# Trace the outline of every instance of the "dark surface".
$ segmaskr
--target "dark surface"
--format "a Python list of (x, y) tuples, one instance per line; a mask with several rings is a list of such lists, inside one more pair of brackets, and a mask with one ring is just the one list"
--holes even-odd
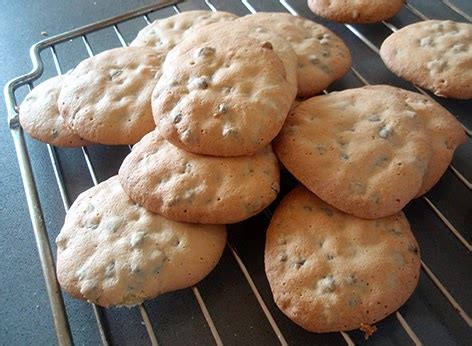
[[(2, 98), (0, 109), (0, 135), (3, 151), (0, 157), (0, 221), (2, 225), (0, 247), (0, 293), (2, 300), (0, 311), (0, 344), (54, 344), (56, 340), (50, 310), (18, 169), (16, 157), (8, 127)], [(28, 50), (32, 44), (44, 38), (40, 33), (46, 31), (50, 36), (149, 4), (154, 1), (76, 0), (58, 0), (14, 1), (0, 0), (0, 86), (12, 78), (29, 71), (31, 67)], [(227, 248), (220, 264), (198, 287), (205, 303), (225, 344), (277, 344), (277, 339), (233, 256)], [(467, 313), (472, 314), (471, 278), (472, 260), (469, 252), (463, 247), (423, 200), (415, 200), (405, 210), (420, 244), (423, 259), (450, 291)], [(410, 301), (399, 310), (424, 344), (468, 344), (472, 339), (472, 332), (426, 275), (422, 271), (419, 286)], [(345, 344), (339, 333), (318, 335), (306, 332), (287, 319), (273, 303), (263, 267), (264, 232), (269, 218), (263, 215), (230, 227), (230, 240), (243, 261), (286, 339), (292, 344)], [(192, 291), (190, 289), (165, 295), (146, 303), (158, 340), (162, 345), (189, 344), (211, 345), (213, 338)], [(54, 240), (60, 229), (65, 213), (45, 145), (26, 138), (52, 247), (55, 254)], [(288, 0), (296, 11), (329, 27), (345, 39), (353, 54), (355, 68), (371, 83), (387, 83), (412, 90), (412, 85), (393, 76), (380, 61), (379, 57), (341, 24), (324, 21), (308, 12), (305, 0)], [(472, 195), (449, 170), (428, 196), (467, 240), (471, 241)], [(149, 340), (138, 309), (107, 309), (106, 316), (111, 342), (118, 344), (148, 344)], [(69, 200), (73, 201), (80, 192), (93, 185), (81, 149), (58, 149), (57, 153), (67, 189)], [(65, 296), (66, 305), (75, 344), (98, 344), (100, 339), (90, 305)], [(127, 147), (93, 146), (89, 151), (99, 182), (115, 174), (123, 157), (129, 152)], [(369, 340), (369, 344), (409, 344), (410, 339), (395, 317), (391, 316), (378, 325), (379, 331)], [(63, 72), (69, 69), (88, 56), (82, 42), (78, 39), (56, 46)], [(430, 17), (464, 20), (438, 1), (412, 0), (412, 4)], [(111, 28), (87, 36), (95, 54), (120, 44)], [(472, 180), (472, 145), (471, 140), (456, 153), (453, 163), (464, 176)], [(439, 100), (471, 129), (470, 101)], [(390, 31), (380, 24), (369, 26), (355, 26), (378, 47)], [(145, 24), (141, 17), (118, 25), (128, 43)], [(234, 0), (214, 0), (215, 7), (242, 15), (250, 13), (241, 2)], [(249, 2), (258, 10), (286, 11), (277, 0), (254, 0)], [(363, 85), (352, 72), (333, 85), (330, 90), (339, 90)], [(417, 21), (417, 17), (403, 8), (390, 22), (398, 27)], [(46, 66), (42, 79), (56, 74), (49, 50), (41, 54)], [(192, 0), (179, 5), (180, 10), (207, 9), (203, 0)], [(150, 20), (175, 14), (171, 8), (150, 15)], [(454, 3), (470, 13), (470, 0), (453, 0)], [(361, 332), (349, 332), (356, 343), (364, 343)], [(290, 177), (285, 175), (286, 191), (292, 186)], [(16, 93), (20, 100), (28, 90), (24, 88)]]

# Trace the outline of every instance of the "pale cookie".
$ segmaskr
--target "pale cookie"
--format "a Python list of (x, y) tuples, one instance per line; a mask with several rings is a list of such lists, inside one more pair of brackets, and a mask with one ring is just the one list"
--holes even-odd
[(29, 93), (21, 104), (19, 110), (19, 120), (22, 127), (30, 136), (38, 140), (55, 146), (64, 147), (76, 147), (91, 144), (83, 139), (69, 128), (60, 114), (57, 105), (58, 96), (63, 83), (64, 76), (56, 76), (45, 81), (38, 85)]
[(406, 0), (321, 0), (308, 0), (308, 5), (311, 11), (320, 16), (335, 21), (345, 23), (374, 23), (383, 21), (393, 16), (400, 11)]
[(372, 219), (391, 215), (399, 211), (419, 193), (429, 166), (432, 150), (428, 133), (422, 120), (429, 114), (419, 115), (421, 108), (408, 105), (403, 93), (395, 92), (396, 88), (384, 86), (376, 89), (363, 88), (351, 89), (312, 98), (303, 102), (290, 113), (280, 134), (274, 142), (274, 149), (279, 158), (288, 170), (309, 189), (325, 201), (340, 210), (359, 217)]
[(268, 13), (261, 12), (243, 17), (237, 20), (257, 28), (263, 28), (273, 32), (291, 43), (298, 57), (298, 96), (303, 97), (309, 97), (320, 93), (336, 80), (342, 77), (348, 71), (351, 66), (351, 58), (350, 51), (341, 39), (328, 29), (321, 25), (306, 19), (285, 13)]
[(276, 197), (279, 191), (279, 174), (278, 161), (270, 145), (251, 156), (229, 157), (204, 156), (187, 152), (176, 147), (160, 137), (158, 131), (154, 131), (143, 138), (125, 159), (119, 171), (119, 175), (122, 186), (131, 198), (148, 209), (171, 219), (184, 222), (215, 224), (235, 223), (252, 217), (268, 206)]
[(270, 43), (235, 34), (228, 28), (224, 30), (209, 30), (205, 27), (194, 32), (168, 54), (163, 66), (163, 74), (156, 86), (153, 93), (152, 105), (154, 118), (162, 136), (175, 145), (187, 151), (202, 154), (221, 156), (238, 156), (251, 154), (268, 145), (281, 129), (296, 93), (296, 87), (288, 82), (284, 66)]
[(151, 107), (151, 96), (153, 88), (161, 74), (160, 70), (162, 59), (153, 49), (145, 47), (126, 47), (108, 50), (81, 62), (71, 73), (66, 76), (58, 101), (58, 106), (61, 114), (65, 119), (70, 127), (79, 135), (93, 142), (112, 145), (125, 144), (133, 144), (140, 140), (144, 135), (155, 128)]
[(456, 149), (467, 141), (468, 137), (460, 123), (453, 115), (439, 104), (428, 98), (420, 94), (393, 87), (382, 85), (377, 86), (366, 86), (365, 89), (372, 90), (391, 95), (396, 94), (404, 100), (406, 109), (409, 115), (417, 117), (422, 122), (428, 137), (432, 151), (432, 156), (421, 188), (417, 196), (418, 197), (424, 194), (433, 187), (444, 173), (451, 162), (453, 156)]
[(205, 277), (217, 264), (225, 247), (226, 233), (225, 226), (188, 224), (170, 220), (153, 213), (134, 203), (121, 188), (117, 175), (82, 193), (72, 205), (66, 216), (64, 225), (56, 240), (58, 248), (57, 263), (57, 273), (59, 282), (63, 289), (75, 297), (103, 306), (132, 306), (167, 292), (185, 288), (194, 285)]
[(365, 220), (348, 215), (333, 208), (302, 187), (297, 187), (284, 198), (275, 212), (267, 232), (264, 258), (267, 277), (276, 303), (285, 315), (307, 330), (320, 333), (351, 330), (376, 323), (397, 310), (411, 295), (417, 285), (420, 269), (420, 259), (418, 245), (410, 229), (409, 223), (403, 213), (376, 220)]
[(387, 38), (381, 46), (380, 53), (383, 61), (390, 70), (399, 76), (422, 87), (432, 91), (436, 96), (463, 99), (472, 99), (472, 23), (459, 23), (451, 21), (429, 20), (409, 25), (396, 32)]
[(176, 45), (181, 42), (186, 35), (201, 27), (214, 23), (231, 21), (238, 18), (236, 15), (222, 11), (215, 12), (214, 11), (188, 11), (180, 13), (164, 19), (158, 19), (140, 31), (137, 36), (130, 44), (130, 46), (147, 46), (156, 49), (161, 53), (166, 54)]

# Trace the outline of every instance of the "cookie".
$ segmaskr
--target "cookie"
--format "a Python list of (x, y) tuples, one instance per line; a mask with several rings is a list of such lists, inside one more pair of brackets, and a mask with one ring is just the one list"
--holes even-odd
[(472, 23), (459, 23), (451, 21), (429, 20), (409, 25), (392, 34), (383, 43), (380, 50), (381, 57), (388, 68), (398, 76), (426, 89), (430, 90), (437, 96), (449, 98), (472, 99)]
[[(291, 112), (280, 134), (274, 143), (274, 150), (287, 169), (303, 184), (323, 200), (340, 210), (358, 217), (372, 219), (391, 215), (399, 211), (419, 193), (429, 166), (432, 153), (429, 136), (422, 119), (431, 115), (427, 114), (417, 115), (422, 111), (420, 107), (413, 108), (408, 105), (404, 96), (397, 88), (385, 86), (376, 88), (357, 88), (315, 97), (303, 102)], [(430, 107), (427, 100), (429, 109), (442, 108), (438, 105)]]
[(343, 0), (308, 0), (308, 6), (314, 14), (331, 20), (344, 23), (374, 23), (383, 21), (393, 16), (400, 11), (406, 0), (359, 0), (355, 1)]
[(69, 74), (65, 78), (58, 100), (59, 111), (73, 131), (84, 138), (97, 143), (113, 145), (126, 144), (133, 144), (140, 140), (144, 135), (155, 128), (151, 107), (151, 97), (152, 91), (161, 73), (160, 68), (163, 57), (150, 48), (144, 47), (126, 47), (108, 50), (83, 61)]
[(38, 85), (29, 93), (21, 104), (19, 110), (19, 120), (22, 127), (30, 136), (38, 140), (55, 146), (64, 147), (80, 147), (91, 143), (83, 139), (69, 128), (60, 114), (57, 105), (58, 96), (64, 80), (64, 76), (56, 76), (45, 81)]
[(382, 93), (395, 94), (399, 96), (404, 100), (406, 109), (407, 108), (411, 116), (415, 115), (422, 123), (427, 134), (430, 144), (432, 152), (432, 159), (429, 163), (428, 169), (424, 177), (422, 186), (417, 196), (418, 197), (424, 194), (432, 188), (438, 181), (444, 173), (451, 162), (455, 151), (460, 145), (465, 143), (468, 138), (463, 128), (458, 120), (448, 111), (439, 104), (420, 94), (404, 90), (383, 85), (377, 86), (366, 86), (365, 89)]
[(152, 47), (162, 54), (166, 54), (176, 45), (181, 42), (186, 35), (199, 28), (214, 23), (231, 21), (238, 18), (236, 15), (222, 11), (215, 12), (198, 10), (196, 11), (188, 11), (177, 14), (164, 19), (158, 19), (140, 31), (137, 36), (130, 44), (130, 46), (143, 46)]
[(82, 193), (73, 204), (67, 214), (64, 225), (56, 240), (58, 248), (57, 261), (57, 277), (62, 288), (73, 296), (103, 306), (132, 306), (167, 292), (184, 288), (194, 285), (205, 277), (217, 264), (225, 247), (226, 233), (225, 226), (188, 224), (170, 220), (153, 213), (134, 203), (121, 188), (117, 175)]
[(163, 65), (163, 73), (154, 90), (152, 98), (152, 108), (155, 121), (163, 137), (179, 148), (195, 153), (218, 156), (239, 156), (252, 154), (268, 145), (281, 129), (296, 93), (296, 87), (288, 82), (285, 68), (270, 43), (232, 33), (230, 26), (222, 30), (207, 30), (205, 26), (191, 34), (168, 54)]
[(370, 325), (379, 321), (395, 311), (406, 302), (417, 286), (420, 268), (419, 248), (404, 214), (400, 213), (376, 220), (365, 220), (348, 215), (333, 208), (302, 187), (297, 187), (284, 198), (275, 212), (267, 232), (264, 258), (267, 277), (276, 303), (283, 313), (303, 328), (317, 333), (354, 330), (365, 324)]
[(285, 13), (269, 13), (259, 12), (259, 13), (248, 15), (237, 20), (247, 23), (257, 28), (262, 28), (273, 32), (277, 35), (284, 38), (291, 43), (298, 57), (298, 72), (297, 76), (298, 84), (298, 97), (309, 97), (320, 93), (336, 80), (342, 77), (348, 71), (351, 66), (351, 56), (349, 50), (342, 40), (331, 31), (323, 26), (306, 19)]
[(176, 221), (212, 224), (223, 224), (239, 222), (255, 215), (268, 206), (276, 197), (279, 190), (279, 174), (278, 161), (270, 146), (262, 149), (252, 156), (226, 157), (203, 156), (187, 152), (174, 146), (162, 138), (156, 130), (142, 138), (125, 159), (119, 171), (120, 180), (124, 189), (133, 200), (150, 210)]

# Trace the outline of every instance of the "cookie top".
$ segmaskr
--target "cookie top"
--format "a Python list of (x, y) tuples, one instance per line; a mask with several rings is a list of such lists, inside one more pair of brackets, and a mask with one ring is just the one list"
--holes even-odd
[(401, 77), (431, 91), (437, 96), (464, 99), (472, 99), (472, 23), (459, 23), (451, 21), (429, 20), (409, 25), (394, 33), (385, 40), (381, 46), (380, 53), (383, 61), (390, 70)]
[(270, 43), (239, 35), (231, 31), (231, 27), (227, 27), (223, 30), (207, 30), (206, 26), (191, 34), (168, 54), (163, 66), (163, 73), (153, 92), (152, 105), (154, 119), (164, 138), (184, 150), (196, 153), (219, 156), (238, 156), (251, 154), (268, 145), (280, 130), (285, 120), (291, 104), (295, 97), (296, 88), (288, 82), (284, 66)]
[(424, 194), (433, 187), (444, 173), (450, 164), (456, 149), (467, 141), (468, 137), (460, 123), (451, 113), (439, 104), (421, 94), (412, 92), (405, 90), (384, 85), (378, 85), (376, 86), (366, 86), (365, 89), (382, 93), (395, 94), (404, 100), (406, 108), (422, 123), (428, 138), (432, 152), (431, 159), (428, 166), (428, 169), (423, 179), (423, 183), (417, 196), (418, 197)]
[[(291, 44), (287, 40), (268, 29), (252, 24), (247, 21), (237, 19), (231, 22), (231, 32), (236, 36), (247, 36), (256, 39), (262, 43), (269, 42), (274, 51), (284, 65), (288, 81), (297, 88), (298, 60), (297, 56)], [(227, 31), (228, 23), (216, 23), (207, 27), (206, 30), (218, 30)]]
[(405, 1), (406, 0), (358, 0), (354, 1), (348, 0), (308, 0), (308, 6), (314, 13), (322, 17), (335, 21), (345, 23), (375, 23), (390, 18), (400, 11)]
[(353, 330), (364, 324), (373, 324), (394, 312), (406, 301), (413, 292), (418, 282), (420, 267), (419, 249), (408, 222), (403, 213), (376, 220), (359, 219), (332, 208), (303, 187), (297, 187), (284, 198), (275, 212), (267, 232), (265, 251), (265, 270), (276, 304), (293, 321), (309, 331), (318, 332), (329, 332)]
[(217, 264), (222, 254), (226, 241), (225, 226), (188, 224), (170, 220), (153, 213), (134, 203), (121, 188), (117, 175), (104, 182), (82, 193), (72, 205), (66, 216), (64, 225), (56, 240), (58, 248), (57, 261), (57, 269), (58, 279), (63, 289), (75, 297), (103, 306), (129, 306), (138, 304), (163, 293), (192, 286), (204, 278)]
[(69, 74), (65, 78), (58, 100), (59, 111), (71, 128), (82, 137), (97, 143), (113, 145), (126, 144), (133, 144), (140, 140), (144, 135), (155, 128), (151, 107), (151, 97), (152, 91), (160, 75), (162, 56), (157, 54), (153, 49), (145, 47), (125, 47), (108, 50), (83, 61)]
[(255, 215), (268, 206), (276, 197), (279, 190), (279, 174), (278, 161), (270, 146), (262, 149), (252, 156), (224, 157), (205, 156), (190, 153), (176, 147), (160, 137), (158, 131), (153, 131), (142, 139), (125, 159), (119, 171), (119, 176), (123, 187), (131, 198), (148, 209), (175, 220), (187, 222), (215, 224), (235, 223)]
[(57, 105), (57, 99), (63, 83), (64, 76), (56, 76), (45, 81), (38, 85), (29, 93), (21, 104), (19, 110), (19, 121), (24, 130), (32, 137), (43, 142), (60, 147), (76, 147), (91, 144), (83, 139), (69, 128), (60, 114)]
[(291, 43), (298, 57), (298, 96), (303, 97), (309, 97), (320, 93), (336, 80), (342, 77), (348, 71), (351, 66), (351, 56), (349, 50), (342, 40), (331, 31), (323, 26), (306, 19), (286, 13), (272, 13), (258, 12), (258, 13), (245, 16), (237, 20), (245, 22), (252, 26), (265, 29), (273, 32)]
[(164, 19), (158, 19), (140, 31), (137, 36), (130, 44), (130, 46), (145, 46), (154, 48), (165, 55), (176, 45), (182, 41), (187, 34), (199, 28), (213, 23), (230, 21), (238, 18), (236, 15), (222, 11), (215, 12), (209, 11), (198, 11), (188, 11), (177, 14)]
[(274, 143), (274, 150), (287, 169), (301, 182), (319, 197), (338, 209), (355, 216), (371, 219), (392, 215), (400, 210), (419, 193), (426, 173), (428, 169), (432, 151), (427, 132), (421, 118), (417, 114), (421, 109), (413, 110), (406, 102), (403, 94), (396, 92), (396, 88), (384, 86), (381, 88), (357, 88), (315, 97), (303, 102), (291, 112), (280, 134)]

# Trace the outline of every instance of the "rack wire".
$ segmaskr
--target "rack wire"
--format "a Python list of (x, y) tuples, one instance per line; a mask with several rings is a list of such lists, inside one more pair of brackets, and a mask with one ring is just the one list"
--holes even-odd
[[(23, 132), (18, 121), (18, 104), (15, 93), (21, 87), (26, 85), (31, 90), (33, 81), (37, 80), (43, 72), (43, 61), (40, 53), (49, 49), (57, 75), (63, 73), (56, 46), (71, 39), (80, 39), (88, 55), (93, 56), (94, 52), (87, 36), (91, 33), (111, 28), (122, 46), (127, 46), (126, 41), (118, 25), (128, 20), (142, 20), (143, 26), (152, 23), (148, 15), (153, 12), (171, 8), (175, 13), (179, 13), (182, 7), (215, 11), (222, 10), (231, 10), (231, 6), (238, 6), (239, 12), (243, 8), (247, 10), (247, 14), (256, 12), (265, 6), (270, 9), (284, 10), (296, 16), (301, 15), (313, 17), (306, 9), (305, 0), (278, 0), (259, 2), (255, 0), (225, 1), (174, 1), (166, 0), (150, 6), (119, 16), (58, 35), (41, 41), (31, 47), (30, 53), (33, 64), (32, 71), (9, 82), (5, 87), (4, 91), (8, 112), (8, 120), (15, 146), (29, 210), (45, 280), (58, 340), (61, 345), (73, 344), (73, 340), (61, 292), (56, 279), (54, 262), (39, 197)], [(266, 320), (279, 343), (284, 346), (291, 343), (286, 331), (286, 322), (265, 293), (267, 289), (258, 284), (248, 267), (254, 265), (244, 261), (230, 238), (227, 243), (227, 248), (259, 306), (261, 318)], [(472, 320), (466, 311), (435, 272), (422, 259), (421, 263), (422, 271), (450, 305), (451, 314), (457, 313), (467, 326), (464, 335), (469, 335), (472, 325)], [(431, 213), (447, 228), (469, 256), (472, 248), (468, 240), (470, 228), (460, 229), (429, 196), (421, 197)], [(54, 176), (64, 208), (67, 212), (70, 204), (64, 177), (56, 147), (46, 145)], [(214, 340), (217, 345), (222, 345), (224, 341), (214, 321), (215, 317), (211, 315), (207, 305), (208, 300), (201, 294), (199, 288), (195, 285), (191, 290)], [(159, 338), (159, 330), (155, 330), (146, 305), (142, 304), (137, 307), (151, 344), (157, 346)], [(110, 344), (110, 335), (104, 316), (104, 309), (91, 304), (102, 344), (106, 345)], [(361, 27), (345, 23), (344, 27), (358, 40), (357, 44), (363, 45), (379, 56), (379, 48), (363, 32)], [(421, 337), (399, 310), (393, 314), (410, 341), (416, 345), (422, 344)], [(469, 193), (471, 189), (470, 172), (458, 165), (450, 165), (449, 171)], [(86, 147), (81, 147), (81, 152), (91, 179), (95, 186), (99, 183), (90, 153)], [(471, 17), (457, 3), (446, 0), (441, 0), (441, 4), (470, 23)], [(430, 19), (409, 1), (403, 8), (421, 20)], [(360, 72), (357, 67), (352, 67), (351, 72), (361, 85), (369, 85), (369, 79)], [(352, 332), (339, 334), (347, 345), (353, 345), (360, 340)], [(382, 25), (392, 33), (399, 29), (389, 21), (383, 21)], [(259, 217), (269, 221), (272, 215), (271, 208), (267, 208)], [(420, 88), (411, 86), (427, 97), (435, 99), (432, 95)], [(463, 125), (467, 133), (471, 135), (470, 125)], [(327, 94), (332, 89), (323, 91)]]

